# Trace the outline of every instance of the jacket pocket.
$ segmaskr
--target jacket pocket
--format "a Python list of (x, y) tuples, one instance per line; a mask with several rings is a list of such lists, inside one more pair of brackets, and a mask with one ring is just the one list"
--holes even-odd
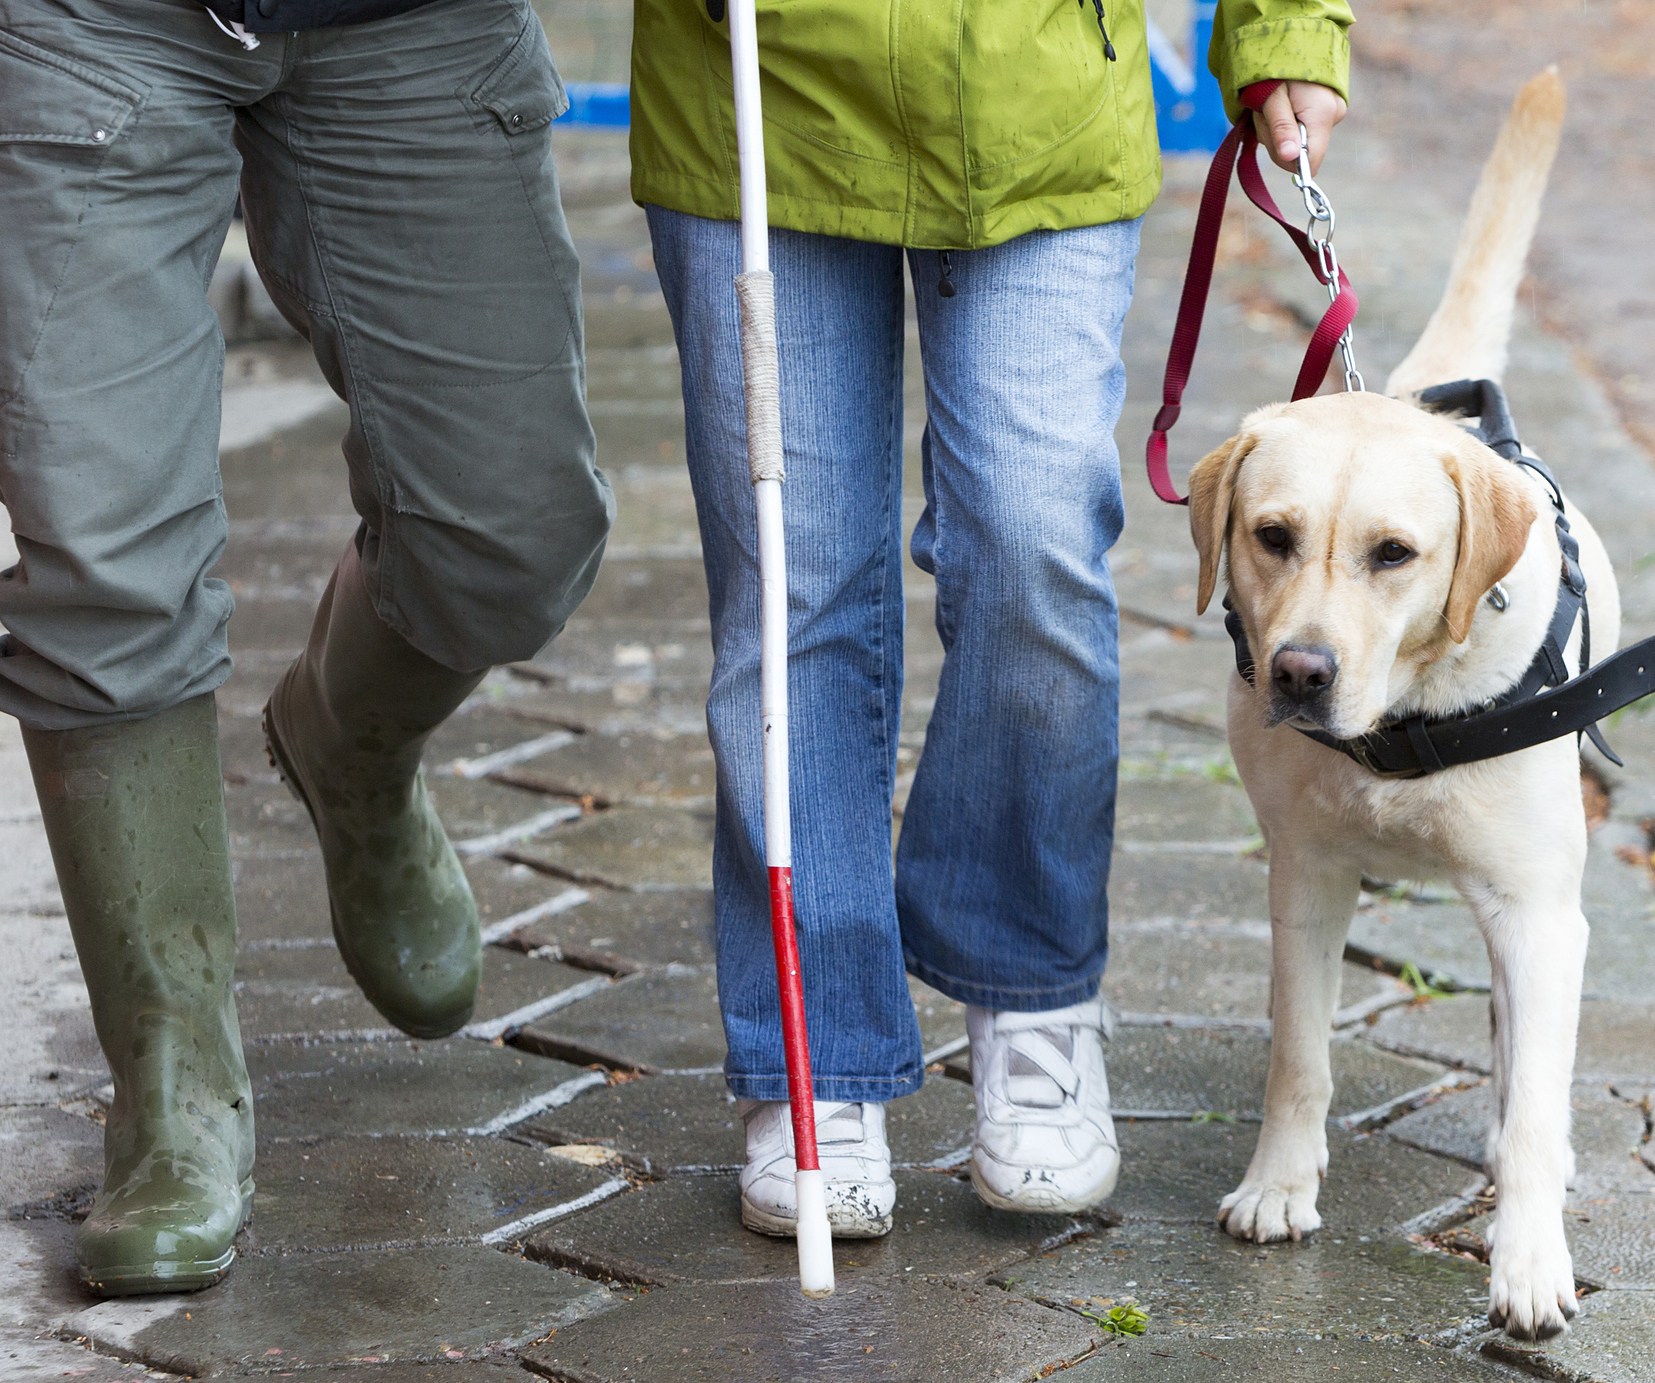
[[(1089, 125), (1107, 105), (1113, 75), (1090, 2), (1078, 7), (1073, 0), (1038, 0), (1032, 5), (1010, 9), (980, 0), (963, 5), (960, 31), (960, 102), (966, 157), (973, 173), (1039, 159)], [(1128, 5), (1111, 3), (1109, 31), (1118, 48), (1122, 43)]]
[(0, 31), (0, 144), (35, 143), (102, 149), (116, 139), (143, 100), (143, 93), (67, 56)]
[(569, 108), (569, 101), (552, 59), (545, 33), (538, 19), (530, 11), (525, 27), (509, 51), (472, 95), (472, 100), (495, 116), (508, 137), (544, 128)]

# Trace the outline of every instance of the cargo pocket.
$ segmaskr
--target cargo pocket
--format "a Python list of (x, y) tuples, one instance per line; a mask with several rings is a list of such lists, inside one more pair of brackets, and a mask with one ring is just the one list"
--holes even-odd
[(0, 31), (0, 145), (33, 143), (100, 149), (108, 146), (119, 134), (143, 99), (141, 93), (75, 60)]
[(123, 134), (146, 94), (72, 58), (0, 31), (0, 247), (0, 406), (18, 395), (47, 314), (80, 237), (86, 206), (107, 151)]
[(494, 116), (509, 137), (544, 129), (569, 108), (569, 101), (562, 82), (555, 69), (541, 22), (530, 12), (525, 28), (506, 55), (473, 94), (471, 99)]

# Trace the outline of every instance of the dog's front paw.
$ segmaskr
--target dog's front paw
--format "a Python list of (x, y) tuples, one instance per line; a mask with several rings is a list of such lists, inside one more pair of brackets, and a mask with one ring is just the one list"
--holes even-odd
[(1492, 1237), (1489, 1322), (1517, 1340), (1544, 1340), (1564, 1331), (1577, 1312), (1572, 1260), (1559, 1222), (1541, 1230), (1531, 1226), (1511, 1223), (1512, 1217), (1501, 1211)]
[(1256, 1179), (1250, 1176), (1220, 1203), (1218, 1224), (1235, 1238), (1262, 1243), (1289, 1239), (1298, 1241), (1321, 1226), (1322, 1222), (1315, 1206), (1320, 1179), (1312, 1172), (1308, 1179), (1284, 1176)]

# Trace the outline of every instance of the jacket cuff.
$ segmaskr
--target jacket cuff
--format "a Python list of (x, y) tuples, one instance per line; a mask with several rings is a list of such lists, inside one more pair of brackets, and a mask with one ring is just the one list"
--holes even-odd
[(1207, 58), (1222, 92), (1227, 114), (1233, 123), (1242, 110), (1238, 93), (1251, 84), (1268, 79), (1302, 80), (1325, 85), (1349, 101), (1350, 50), (1346, 27), (1323, 18), (1276, 18), (1255, 23), (1223, 34), (1216, 33)]

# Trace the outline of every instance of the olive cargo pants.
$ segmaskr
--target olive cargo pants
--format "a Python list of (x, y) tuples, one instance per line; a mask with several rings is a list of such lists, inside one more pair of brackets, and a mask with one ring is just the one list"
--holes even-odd
[(567, 105), (540, 26), (525, 0), (442, 0), (393, 18), (350, 27), (267, 35), (246, 51), (190, 0), (0, 0), (0, 500), (9, 509), (21, 562), (0, 576), (0, 709), (46, 731), (146, 716), (216, 688), (229, 676), (230, 589), (210, 575), (227, 537), (216, 450), (224, 343), (205, 293), (240, 190), (256, 266), (284, 315), (307, 337), (330, 384), (351, 407), (344, 447), (367, 587), (383, 620), (427, 656), (462, 672), (531, 656), (561, 628), (592, 583), (613, 508), (586, 412), (577, 264), (559, 203), (549, 124)]

